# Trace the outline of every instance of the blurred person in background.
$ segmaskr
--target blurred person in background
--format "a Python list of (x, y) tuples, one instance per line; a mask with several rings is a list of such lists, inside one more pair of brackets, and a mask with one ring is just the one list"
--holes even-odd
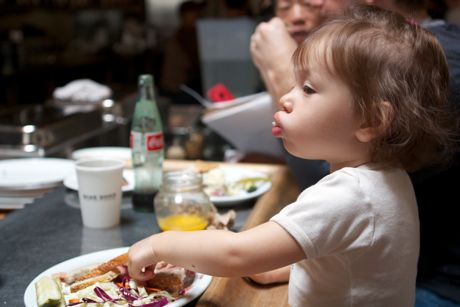
[(250, 9), (249, 4), (247, 0), (225, 0), (223, 3), (225, 12), (224, 11), (224, 15), (227, 17), (233, 17), (248, 16), (252, 16), (252, 13)]
[(205, 4), (197, 1), (185, 1), (179, 5), (180, 24), (178, 28), (167, 44), (164, 51), (164, 58), (160, 82), (160, 89), (164, 95), (172, 99), (172, 103), (196, 103), (196, 101), (189, 95), (180, 90), (180, 85), (184, 84), (199, 93), (202, 93), (201, 73), (198, 49), (197, 32), (196, 24), (198, 19), (202, 16)]
[[(260, 23), (252, 37), (250, 47), (253, 61), (258, 69), (272, 100), (275, 112), (279, 107), (280, 98), (296, 84), (292, 72), (291, 56), (299, 44), (304, 41), (310, 32), (325, 21), (329, 15), (343, 10), (348, 4), (348, 0), (275, 0), (264, 3), (264, 10), (272, 10), (274, 17), (268, 21)], [(299, 186), (300, 190), (307, 188), (329, 173), (329, 166), (326, 162), (317, 160), (305, 160), (294, 156), (285, 151), (285, 159)], [(268, 4), (270, 8), (266, 9)]]
[(456, 23), (460, 25), (460, 0), (446, 0), (447, 11), (446, 12), (446, 20), (448, 20), (450, 22)]
[[(308, 35), (315, 28), (325, 21), (326, 17), (326, 10), (336, 11), (344, 9), (343, 0), (275, 0), (265, 4), (269, 6), (275, 16), (267, 22), (262, 22), (257, 28), (251, 39), (251, 52), (254, 63), (258, 69), (268, 91), (272, 97), (276, 110), (280, 98), (295, 85), (294, 78), (288, 73), (292, 70), (290, 58), (296, 48)], [(337, 6), (337, 9), (329, 8), (329, 6)]]

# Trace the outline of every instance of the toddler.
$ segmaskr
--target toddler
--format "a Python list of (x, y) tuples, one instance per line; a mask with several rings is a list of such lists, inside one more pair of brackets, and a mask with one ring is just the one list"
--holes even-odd
[(289, 304), (293, 306), (413, 306), (415, 299), (415, 283), (419, 245), (419, 223), (415, 195), (407, 172), (441, 160), (450, 152), (451, 137), (447, 106), (448, 71), (445, 56), (437, 40), (421, 27), (408, 23), (399, 15), (368, 6), (358, 6), (350, 9), (343, 17), (330, 21), (310, 35), (292, 55), (297, 85), (281, 99), (282, 110), (275, 113), (272, 132), (275, 137), (281, 138), (286, 149), (292, 154), (301, 158), (326, 160), (330, 164), (331, 173), (300, 194), (298, 199), (262, 225), (239, 233), (215, 230), (188, 232), (169, 231), (153, 235), (133, 245), (129, 251), (129, 274), (138, 281), (152, 278), (155, 263), (161, 260), (214, 276), (251, 276), (253, 280), (265, 283), (289, 280)]

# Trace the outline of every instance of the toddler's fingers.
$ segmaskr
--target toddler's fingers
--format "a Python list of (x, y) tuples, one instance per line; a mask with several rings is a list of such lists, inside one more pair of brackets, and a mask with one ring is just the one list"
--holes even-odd
[(129, 262), (128, 267), (129, 276), (137, 281), (144, 281), (152, 279), (154, 275), (154, 270), (155, 266), (145, 267), (139, 267), (130, 263)]

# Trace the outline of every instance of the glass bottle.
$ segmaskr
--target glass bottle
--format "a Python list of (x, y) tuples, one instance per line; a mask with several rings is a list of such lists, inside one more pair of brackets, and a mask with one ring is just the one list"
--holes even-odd
[(162, 186), (159, 192), (155, 197), (154, 202), (155, 212), (158, 224), (163, 231), (170, 230), (180, 230), (185, 231), (205, 229), (209, 223), (214, 212), (214, 208), (207, 194), (203, 191), (202, 178), (200, 174), (191, 170), (182, 170), (180, 171), (172, 171), (164, 173), (164, 178)]
[(185, 149), (188, 160), (189, 159), (193, 160), (202, 159), (203, 150), (204, 138), (204, 137), (200, 130), (194, 129), (196, 130), (191, 131), (189, 135), (189, 137), (185, 143)]
[(164, 156), (164, 139), (162, 123), (158, 109), (155, 100), (152, 74), (139, 75), (138, 86), (139, 98), (135, 106), (130, 135), (130, 144), (132, 151), (132, 165), (134, 173), (134, 188), (132, 194), (132, 202), (134, 210), (151, 212), (153, 209), (153, 199), (160, 187), (162, 182), (162, 171)]
[(179, 159), (179, 160), (187, 158), (186, 157), (186, 152), (181, 143), (178, 137), (174, 137), (172, 143), (169, 147), (166, 152), (166, 155), (167, 159)]

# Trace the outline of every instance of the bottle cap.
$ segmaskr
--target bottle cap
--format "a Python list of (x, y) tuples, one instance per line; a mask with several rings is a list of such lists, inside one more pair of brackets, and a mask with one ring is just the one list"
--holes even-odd
[(144, 74), (140, 75), (138, 80), (139, 84), (149, 84), (153, 83), (153, 76), (150, 74)]

